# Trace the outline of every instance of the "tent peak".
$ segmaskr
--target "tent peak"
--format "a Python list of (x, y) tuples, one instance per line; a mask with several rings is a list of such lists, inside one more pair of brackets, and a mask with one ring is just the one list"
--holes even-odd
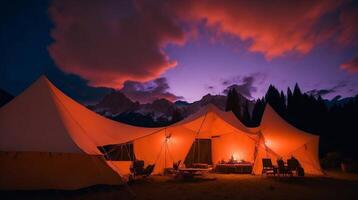
[(48, 80), (47, 76), (43, 74), (41, 75), (40, 75), (39, 79), (43, 79)]
[(304, 134), (309, 135), (315, 137), (320, 137), (311, 133), (306, 132), (296, 127), (290, 123), (279, 114), (272, 106), (267, 103), (264, 110), (260, 125), (261, 129), (264, 126), (275, 124), (275, 126), (284, 126)]
[(36, 85), (40, 85), (47, 86), (52, 85), (51, 81), (48, 79), (46, 75), (42, 75), (37, 79), (36, 80), (36, 81), (31, 84), (29, 88), (31, 88), (31, 86)]
[(44, 74), (41, 74), (34, 82), (34, 83), (40, 81), (49, 81), (48, 77)]

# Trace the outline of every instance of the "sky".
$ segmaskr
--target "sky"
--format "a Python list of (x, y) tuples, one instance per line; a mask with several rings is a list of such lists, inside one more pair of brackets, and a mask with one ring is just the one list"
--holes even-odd
[(93, 0), (89, 1), (83, 0), (17, 0), (4, 2), (0, 9), (0, 87), (16, 96), (43, 74), (68, 95), (83, 103), (89, 104), (97, 101), (113, 89), (121, 91), (133, 100), (145, 103), (160, 98), (165, 98), (171, 101), (182, 100), (190, 102), (198, 100), (205, 94), (223, 94), (226, 88), (234, 85), (236, 89), (250, 100), (262, 97), (271, 83), (284, 92), (298, 83), (303, 91), (329, 99), (339, 95), (345, 97), (358, 95), (358, 3), (350, 0), (342, 1), (325, 0), (307, 1), (256, 1), (224, 0), (220, 1), (208, 0), (191, 1), (187, 0), (135, 0)]

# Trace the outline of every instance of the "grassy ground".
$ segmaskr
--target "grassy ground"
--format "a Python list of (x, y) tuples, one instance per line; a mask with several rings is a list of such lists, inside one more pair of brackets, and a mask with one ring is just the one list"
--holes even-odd
[(338, 172), (329, 172), (327, 177), (283, 178), (266, 177), (247, 175), (221, 174), (211, 174), (205, 177), (191, 181), (182, 181), (163, 176), (154, 176), (146, 180), (138, 180), (128, 187), (137, 195), (131, 198), (131, 195), (125, 187), (112, 187), (100, 186), (74, 191), (59, 191), (15, 192), (1, 192), (0, 199), (90, 199), (154, 199), (170, 199), (174, 200), (197, 199), (215, 200), (226, 199), (273, 199), (277, 200), (308, 199), (358, 199), (358, 174), (345, 174)]

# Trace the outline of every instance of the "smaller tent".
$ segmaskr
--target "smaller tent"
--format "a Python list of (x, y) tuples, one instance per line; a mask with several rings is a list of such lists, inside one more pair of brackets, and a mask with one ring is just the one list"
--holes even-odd
[(291, 125), (279, 116), (269, 104), (267, 104), (259, 127), (252, 130), (257, 131), (260, 138), (257, 147), (257, 153), (253, 171), (256, 174), (261, 174), (262, 168), (262, 158), (270, 158), (274, 161), (281, 158), (285, 160), (293, 156), (299, 161), (307, 174), (319, 175), (323, 174), (319, 161), (319, 136), (313, 135), (300, 130)]
[[(195, 150), (194, 154), (202, 155), (201, 151), (205, 151), (211, 157), (210, 162), (215, 165), (222, 160), (226, 161), (233, 157), (235, 160), (242, 160), (253, 163), (253, 174), (262, 174), (262, 158), (271, 158), (274, 163), (281, 158), (286, 160), (292, 156), (299, 160), (306, 173), (315, 175), (319, 175), (323, 174), (319, 163), (318, 154), (318, 145), (319, 137), (302, 131), (285, 122), (269, 105), (266, 106), (260, 126), (255, 128), (247, 128), (236, 118), (232, 112), (224, 112), (212, 105), (208, 105), (182, 121), (167, 127), (160, 131), (133, 140), (135, 155), (137, 159), (143, 160), (148, 164), (156, 164), (155, 173), (162, 173), (164, 168), (171, 167), (173, 162), (182, 161), (187, 161), (188, 156), (193, 153), (193, 146)], [(210, 141), (210, 148), (205, 150), (198, 148), (200, 140)]]

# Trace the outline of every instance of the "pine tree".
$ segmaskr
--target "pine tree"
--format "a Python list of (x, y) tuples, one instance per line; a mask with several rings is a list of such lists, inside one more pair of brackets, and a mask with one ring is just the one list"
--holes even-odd
[(287, 95), (291, 97), (288, 97), (288, 108), (287, 110), (288, 116), (287, 118), (290, 123), (297, 127), (302, 127), (302, 124), (304, 123), (301, 123), (302, 119), (302, 114), (300, 113), (303, 113), (305, 108), (306, 107), (302, 106), (303, 102), (303, 96), (301, 91), (297, 83), (296, 83), (294, 87), (294, 89), (292, 95)]
[(282, 91), (282, 97), (279, 91), (272, 85), (270, 85), (267, 92), (265, 96), (266, 103), (269, 103), (277, 113), (283, 117), (284, 117), (285, 111), (285, 97)]
[(252, 126), (258, 126), (260, 124), (261, 120), (265, 107), (265, 103), (264, 99), (258, 99), (255, 103), (252, 114)]
[(242, 122), (247, 126), (251, 126), (253, 125), (252, 122), (248, 106), (248, 102), (246, 99), (244, 106), (242, 118)]
[(225, 107), (225, 111), (231, 111), (233, 108), (233, 100), (232, 93), (232, 89), (230, 89), (227, 94), (226, 105)]
[(238, 119), (242, 120), (241, 115), (242, 117), (241, 108), (241, 104), (239, 96), (237, 92), (234, 88), (233, 88), (229, 90), (227, 97), (226, 107), (226, 111), (232, 111)]
[(283, 118), (286, 118), (287, 114), (286, 96), (285, 95), (283, 91), (281, 91), (280, 94), (280, 99), (278, 107), (279, 111), (279, 112)]
[(287, 95), (286, 110), (286, 118), (288, 121), (292, 121), (292, 111), (293, 101), (292, 103), (293, 95), (291, 90), (289, 86), (287, 90)]

